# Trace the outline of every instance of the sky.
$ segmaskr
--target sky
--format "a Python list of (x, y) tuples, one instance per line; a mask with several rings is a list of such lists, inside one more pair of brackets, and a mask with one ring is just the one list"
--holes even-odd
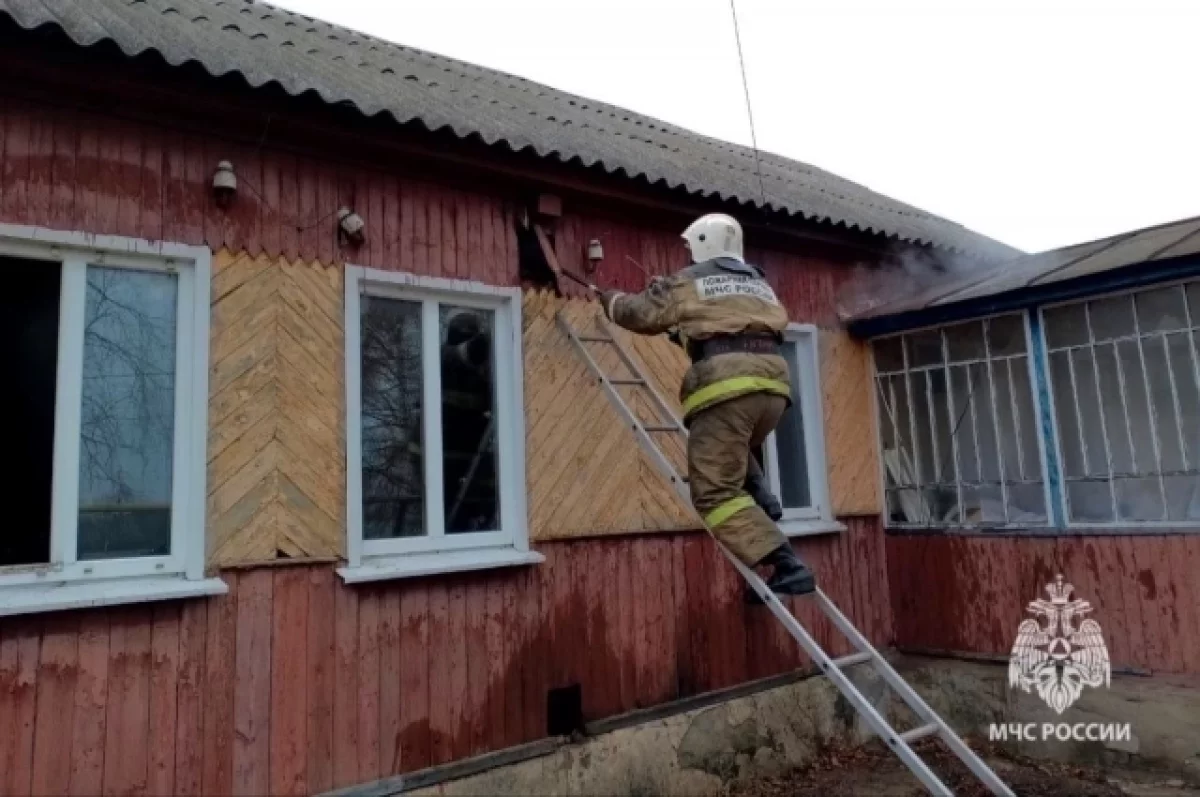
[[(1200, 214), (1200, 103), (1195, 83), (1200, 0), (735, 0), (759, 147), (807, 162), (1028, 251), (1039, 251)], [(396, 42), (512, 73), (584, 96), (615, 104), (715, 137), (748, 145), (751, 138), (729, 0), (272, 0), (277, 5)]]

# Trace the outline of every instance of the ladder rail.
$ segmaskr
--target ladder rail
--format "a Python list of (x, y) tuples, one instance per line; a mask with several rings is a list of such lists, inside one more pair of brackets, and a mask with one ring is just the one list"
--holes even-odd
[[(629, 408), (611, 381), (601, 368), (560, 311), (556, 316), (557, 323), (570, 340), (574, 347), (597, 378), (610, 401), (633, 430), (645, 450), (661, 473), (667, 476), (675, 488), (690, 502), (690, 491), (663, 453), (651, 441), (643, 423)], [(612, 341), (616, 348), (621, 351), (620, 343), (613, 336)], [(634, 366), (630, 372), (641, 376), (640, 371)], [(628, 368), (633, 364), (623, 357)]]
[(660, 419), (667, 421), (686, 437), (686, 429), (680, 419), (654, 386), (653, 382), (643, 374), (621, 343), (612, 326), (599, 317), (596, 317), (596, 323), (604, 332), (612, 338), (619, 357), (627, 370), (642, 379), (645, 384), (645, 390), (651, 395)]
[[(884, 681), (919, 718), (918, 726), (904, 732), (897, 732), (845, 674), (835, 659), (831, 658), (756, 572), (745, 565), (706, 527), (719, 549), (806, 653), (879, 736), (928, 790), (939, 797), (953, 794), (908, 743), (935, 734), (984, 785), (1001, 797), (1016, 797), (991, 769), (908, 684), (819, 588), (813, 594), (819, 608), (858, 652), (840, 659), (848, 666), (869, 661)], [(632, 411), (586, 346), (584, 341), (602, 341), (613, 345), (626, 369), (644, 384), (638, 386), (651, 393), (662, 414), (673, 422), (675, 431), (687, 438), (688, 432), (623, 347), (611, 328), (597, 318), (597, 325), (608, 334), (607, 338), (579, 336), (560, 310), (556, 315), (557, 323), (603, 388), (614, 407), (631, 427), (641, 447), (683, 500), (690, 504), (690, 488), (651, 438), (646, 426)]]

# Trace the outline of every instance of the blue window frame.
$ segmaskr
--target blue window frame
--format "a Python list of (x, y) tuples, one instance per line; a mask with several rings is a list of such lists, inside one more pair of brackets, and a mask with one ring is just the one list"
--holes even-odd
[(874, 339), (875, 384), (887, 525), (894, 528), (997, 529), (1057, 530), (1075, 528), (1128, 530), (1200, 527), (1200, 278), (1051, 304)]

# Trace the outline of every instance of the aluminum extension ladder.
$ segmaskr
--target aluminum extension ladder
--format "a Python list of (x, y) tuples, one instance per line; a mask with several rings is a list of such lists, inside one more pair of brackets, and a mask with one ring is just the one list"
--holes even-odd
[[(1016, 797), (1007, 786), (920, 697), (873, 647), (819, 588), (811, 596), (821, 610), (850, 642), (857, 652), (837, 658), (830, 657), (753, 570), (744, 565), (714, 537), (726, 557), (821, 670), (926, 788), (935, 795), (954, 795), (951, 791), (912, 749), (911, 742), (936, 735), (996, 796)], [(687, 438), (686, 429), (626, 351), (607, 322), (595, 318), (596, 334), (579, 334), (560, 310), (555, 319), (625, 422), (630, 426), (642, 449), (683, 499), (690, 504), (690, 495), (686, 479), (679, 474), (650, 435), (677, 434)], [(921, 725), (903, 732), (897, 732), (852, 683), (843, 671), (846, 667), (871, 662), (882, 678), (918, 717)], [(646, 424), (628, 407), (617, 387), (626, 387), (647, 393), (658, 416), (658, 422)], [(588, 344), (612, 346), (630, 377), (610, 378), (588, 348)]]

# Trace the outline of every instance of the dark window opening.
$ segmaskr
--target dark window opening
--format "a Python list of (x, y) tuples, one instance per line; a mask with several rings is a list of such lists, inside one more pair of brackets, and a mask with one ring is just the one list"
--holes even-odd
[(13, 465), (3, 483), (4, 503), (8, 516), (0, 529), (0, 566), (49, 563), (50, 553), (55, 408), (61, 268), (60, 264), (0, 257), (0, 265), (6, 276), (6, 289), (0, 296), (0, 339), (4, 340), (9, 367), (5, 369), (11, 381), (0, 394), (0, 416), (3, 420), (6, 455)]
[(549, 690), (547, 694), (547, 735), (552, 736), (565, 736), (584, 729), (582, 706), (582, 692), (581, 685), (577, 683), (568, 686)]
[[(520, 279), (541, 286), (553, 288), (557, 286), (557, 278), (549, 264), (542, 249), (536, 233), (532, 226), (524, 227), (518, 224), (516, 229), (518, 248), (518, 269)], [(552, 234), (547, 233), (552, 247), (555, 242)]]

